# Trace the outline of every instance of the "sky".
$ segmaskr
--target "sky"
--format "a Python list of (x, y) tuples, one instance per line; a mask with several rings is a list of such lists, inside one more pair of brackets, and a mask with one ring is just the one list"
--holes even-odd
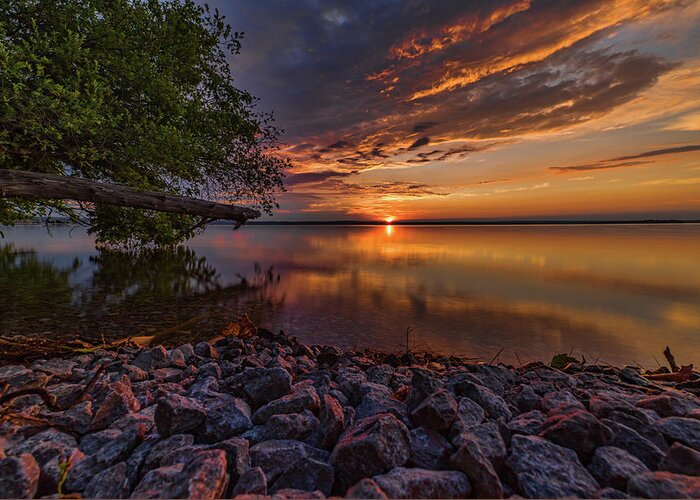
[(411, 220), (700, 218), (700, 2), (692, 0), (532, 0), (460, 1), (396, 0), (348, 1), (330, 0), (220, 0), (209, 4), (224, 13), (234, 30), (245, 32), (241, 53), (229, 60), (237, 85), (260, 98), (259, 109), (273, 112), (277, 125), (283, 129), (281, 153), (293, 160), (285, 182), (287, 191), (279, 195), (275, 220)]

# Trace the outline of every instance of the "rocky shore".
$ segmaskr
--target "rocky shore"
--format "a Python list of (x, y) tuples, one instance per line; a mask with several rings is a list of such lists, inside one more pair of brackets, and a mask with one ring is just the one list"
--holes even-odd
[(227, 498), (267, 495), (277, 498), (544, 498), (567, 497), (620, 498), (700, 498), (700, 400), (688, 391), (664, 387), (641, 376), (639, 369), (570, 363), (560, 371), (538, 362), (519, 367), (470, 364), (458, 358), (408, 354), (401, 356), (371, 352), (343, 352), (334, 348), (302, 345), (293, 338), (261, 330), (247, 339), (235, 336), (169, 349), (162, 347), (99, 350), (69, 358), (39, 360), (29, 365), (0, 366), (0, 497), (143, 498)]

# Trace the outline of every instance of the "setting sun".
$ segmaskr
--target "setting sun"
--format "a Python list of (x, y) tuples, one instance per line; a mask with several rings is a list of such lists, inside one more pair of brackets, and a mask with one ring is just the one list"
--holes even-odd
[(392, 216), (388, 216), (384, 219), (387, 224), (391, 224), (396, 218), (397, 217)]

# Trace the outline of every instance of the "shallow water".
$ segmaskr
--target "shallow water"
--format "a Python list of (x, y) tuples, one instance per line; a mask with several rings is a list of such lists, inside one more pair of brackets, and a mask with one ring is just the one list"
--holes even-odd
[[(407, 327), (411, 346), (490, 359), (502, 348), (500, 359), (516, 363), (549, 358), (553, 353), (573, 351), (574, 356), (612, 363), (635, 363), (654, 368), (665, 345), (670, 345), (680, 363), (700, 362), (700, 225), (596, 225), (588, 226), (248, 226), (236, 232), (229, 226), (212, 226), (188, 244), (188, 250), (166, 258), (132, 259), (94, 250), (93, 239), (80, 230), (56, 225), (49, 236), (43, 226), (4, 227), (5, 239), (0, 241), (0, 332), (67, 333), (96, 338), (148, 334), (177, 325), (213, 307), (232, 318), (245, 311), (253, 321), (274, 330), (281, 329), (309, 343), (389, 349), (405, 347)], [(206, 328), (201, 324), (184, 329)]]

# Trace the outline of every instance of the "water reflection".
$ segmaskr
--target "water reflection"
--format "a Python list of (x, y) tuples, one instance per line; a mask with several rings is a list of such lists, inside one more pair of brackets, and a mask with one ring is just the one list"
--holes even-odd
[(372, 227), (248, 227), (236, 232), (225, 226), (212, 226), (174, 258), (137, 262), (93, 251), (91, 240), (82, 233), (69, 240), (67, 230), (57, 230), (54, 239), (46, 236), (42, 227), (27, 227), (4, 230), (16, 249), (36, 249), (34, 257), (11, 257), (13, 264), (3, 264), (0, 305), (4, 311), (0, 327), (31, 323), (49, 331), (62, 317), (90, 317), (89, 328), (138, 330), (157, 329), (188, 319), (209, 306), (230, 313), (249, 310), (253, 319), (272, 329), (282, 329), (313, 343), (333, 343), (348, 347), (397, 348), (404, 340), (407, 326), (413, 328), (418, 343), (433, 349), (491, 358), (501, 347), (505, 358), (515, 361), (516, 351), (523, 362), (570, 350), (613, 363), (638, 362), (651, 367), (666, 343), (686, 362), (699, 361), (700, 344), (700, 225), (645, 226), (413, 227), (388, 225)]

